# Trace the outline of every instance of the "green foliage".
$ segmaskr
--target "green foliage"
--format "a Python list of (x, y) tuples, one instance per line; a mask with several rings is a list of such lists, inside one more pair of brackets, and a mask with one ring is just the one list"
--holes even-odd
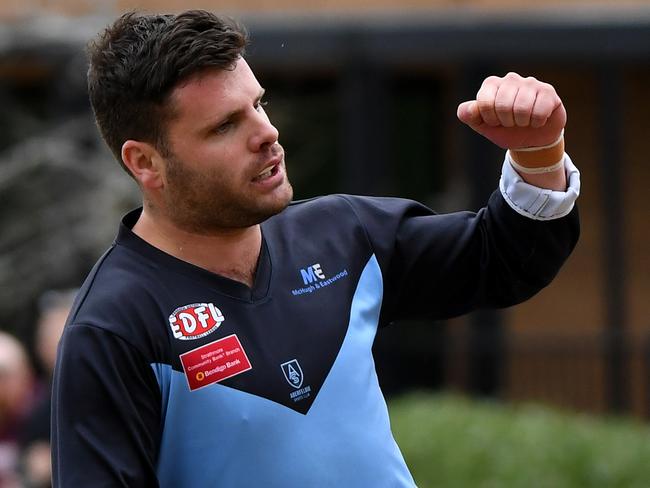
[(583, 488), (596, 487), (619, 488), (650, 487), (650, 426), (627, 419), (605, 419), (575, 414), (562, 413), (539, 406), (508, 406), (496, 403), (476, 402), (454, 396), (442, 396), (420, 393), (392, 400), (389, 405), (393, 430), (396, 439), (419, 487), (471, 488)]

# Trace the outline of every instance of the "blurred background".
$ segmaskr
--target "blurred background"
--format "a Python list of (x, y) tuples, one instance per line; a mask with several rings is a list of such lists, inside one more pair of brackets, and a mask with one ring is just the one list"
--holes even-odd
[[(503, 154), (455, 120), (457, 104), (474, 96), (485, 76), (513, 71), (553, 83), (568, 109), (567, 150), (582, 171), (582, 235), (579, 245), (553, 284), (528, 302), (507, 310), (481, 312), (445, 322), (409, 322), (396, 324), (380, 333), (374, 346), (380, 380), (389, 398), (416, 390), (459, 393), (511, 405), (531, 403), (598, 417), (616, 415), (643, 421), (650, 417), (650, 219), (648, 146), (650, 134), (650, 0), (535, 2), (520, 0), (196, 0), (191, 5), (238, 17), (249, 27), (252, 41), (247, 58), (267, 91), (268, 111), (280, 133), (297, 199), (333, 192), (402, 196), (420, 200), (439, 212), (480, 208), (496, 187)], [(1, 466), (19, 462), (25, 472), (25, 429), (16, 426), (48, 421), (42, 412), (48, 389), (50, 368), (39, 331), (53, 301), (64, 308), (69, 291), (80, 285), (93, 263), (111, 243), (121, 214), (139, 204), (136, 186), (118, 167), (96, 133), (85, 90), (85, 43), (119, 14), (130, 9), (160, 12), (179, 11), (190, 5), (179, 0), (0, 0), (0, 331), (8, 332), (0, 358), (15, 358), (0, 368), (0, 440), (0, 487), (11, 485)], [(28, 374), (17, 383), (29, 386), (11, 394), (12, 369)], [(22, 480), (17, 486), (46, 486)]]

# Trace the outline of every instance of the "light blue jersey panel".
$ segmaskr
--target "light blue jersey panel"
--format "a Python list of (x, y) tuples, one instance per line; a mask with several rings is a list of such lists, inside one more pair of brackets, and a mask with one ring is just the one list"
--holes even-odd
[(364, 268), (352, 301), (349, 327), (336, 360), (308, 413), (304, 415), (267, 399), (217, 384), (190, 392), (184, 374), (172, 370), (169, 365), (152, 364), (162, 391), (164, 425), (158, 464), (158, 475), (161, 488), (204, 487), (266, 487), (270, 488), (311, 487), (353, 487), (358, 488), (411, 487), (415, 485), (391, 433), (386, 403), (380, 391), (371, 350), (378, 324), (383, 292), (382, 277), (377, 260), (373, 254)]

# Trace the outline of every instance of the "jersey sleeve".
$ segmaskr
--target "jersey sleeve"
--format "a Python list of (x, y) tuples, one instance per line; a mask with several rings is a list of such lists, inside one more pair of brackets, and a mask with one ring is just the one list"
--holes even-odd
[(507, 204), (499, 191), (494, 191), (486, 207), (476, 213), (464, 212), (436, 214), (426, 207), (413, 201), (393, 198), (347, 198), (366, 231), (368, 239), (382, 270), (384, 289), (381, 322), (385, 324), (394, 320), (408, 318), (442, 319), (460, 315), (476, 309), (507, 307), (526, 300), (551, 282), (576, 244), (579, 233), (577, 206), (565, 217), (545, 221), (531, 219), (516, 212)]
[(54, 379), (52, 417), (53, 486), (63, 488), (88, 486), (97, 487), (158, 487), (155, 469), (160, 433), (161, 418), (160, 407), (160, 391), (153, 371), (136, 350), (120, 337), (101, 328), (80, 324), (68, 324), (60, 343)]

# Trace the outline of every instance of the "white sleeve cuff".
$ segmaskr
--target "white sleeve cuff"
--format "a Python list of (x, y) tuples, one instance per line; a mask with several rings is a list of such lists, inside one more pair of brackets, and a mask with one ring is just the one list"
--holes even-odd
[(525, 182), (510, 164), (510, 157), (508, 153), (503, 164), (499, 188), (506, 201), (512, 209), (522, 215), (535, 220), (550, 220), (564, 217), (572, 210), (580, 192), (580, 175), (579, 171), (572, 162), (569, 156), (565, 152), (564, 159), (568, 187), (565, 192), (557, 191), (536, 187)]

